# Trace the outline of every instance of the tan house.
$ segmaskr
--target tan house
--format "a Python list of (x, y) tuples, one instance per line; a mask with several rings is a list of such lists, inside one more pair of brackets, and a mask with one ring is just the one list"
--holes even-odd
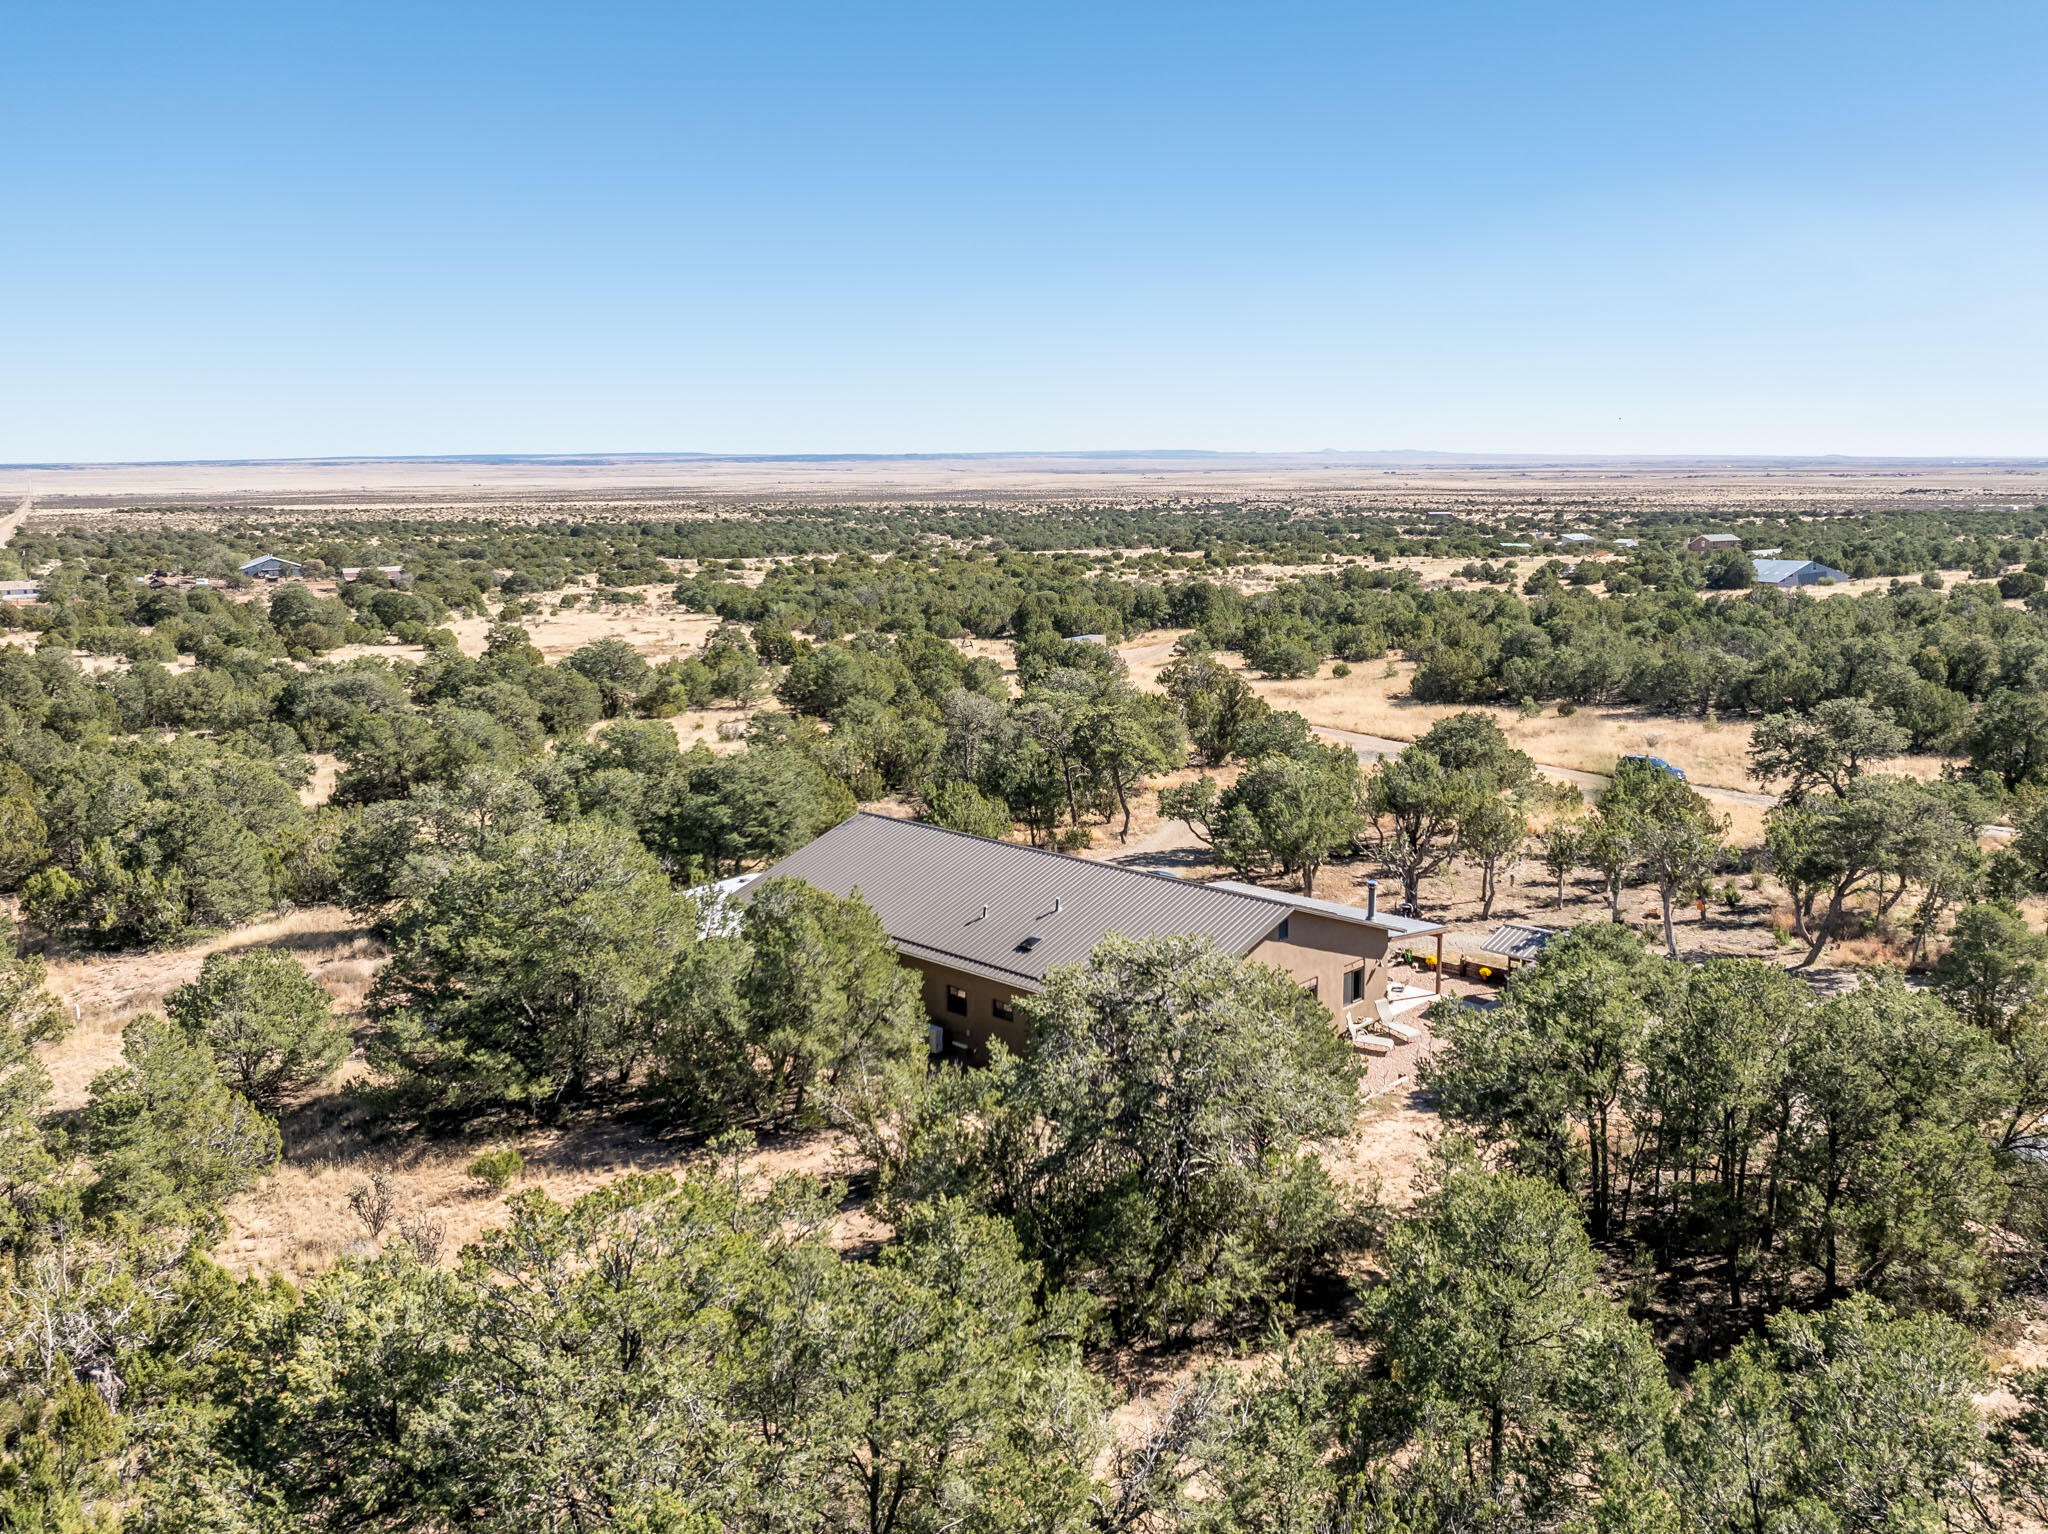
[(1742, 541), (1738, 535), (1717, 533), (1696, 535), (1685, 542), (1686, 550), (1697, 553), (1715, 552), (1728, 549), (1739, 549)]
[(1104, 936), (1202, 935), (1224, 952), (1280, 967), (1318, 997), (1341, 1026), (1368, 1019), (1389, 988), (1392, 957), (1407, 944), (1433, 939), (1440, 957), (1442, 926), (1231, 881), (1198, 883), (870, 813), (859, 813), (752, 880), (726, 886), (739, 899), (765, 878), (795, 877), (842, 897), (857, 890), (875, 911), (905, 963), (923, 975), (924, 1001), (934, 1027), (934, 1051), (976, 1061), (994, 1038), (1017, 1050), (1027, 1041), (1015, 1000), (1040, 990), (1049, 969), (1083, 961)]

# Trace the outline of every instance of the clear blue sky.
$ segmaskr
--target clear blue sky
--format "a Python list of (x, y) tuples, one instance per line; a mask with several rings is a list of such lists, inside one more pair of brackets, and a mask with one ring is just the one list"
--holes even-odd
[(0, 13), (0, 461), (597, 450), (860, 451), (1141, 448), (2048, 454), (2048, 6), (2037, 0), (1821, 3), (1414, 0), (1410, 4), (654, 3), (154, 3), (11, 0)]

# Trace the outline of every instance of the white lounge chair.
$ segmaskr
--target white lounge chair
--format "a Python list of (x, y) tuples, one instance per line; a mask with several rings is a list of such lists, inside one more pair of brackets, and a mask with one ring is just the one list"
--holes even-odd
[(1389, 1053), (1394, 1046), (1394, 1041), (1375, 1033), (1364, 1022), (1354, 1022), (1348, 1025), (1348, 1033), (1353, 1045), (1371, 1054), (1382, 1055)]

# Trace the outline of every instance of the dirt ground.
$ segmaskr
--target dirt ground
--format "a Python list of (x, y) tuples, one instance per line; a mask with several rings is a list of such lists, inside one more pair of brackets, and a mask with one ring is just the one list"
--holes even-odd
[[(567, 1131), (534, 1130), (488, 1140), (395, 1138), (381, 1135), (375, 1118), (340, 1089), (364, 1069), (357, 1051), (332, 1081), (281, 1116), (286, 1160), (255, 1189), (227, 1204), (228, 1231), (215, 1256), (236, 1275), (305, 1277), (346, 1253), (367, 1250), (369, 1232), (348, 1206), (350, 1190), (381, 1165), (397, 1189), (398, 1214), (440, 1230), (445, 1260), (505, 1218), (506, 1198), (477, 1190), (463, 1169), (480, 1150), (508, 1144), (522, 1151), (529, 1168), (518, 1187), (537, 1187), (564, 1202), (634, 1171), (674, 1171), (704, 1154), (696, 1145), (629, 1122), (581, 1124)], [(121, 1029), (135, 1014), (161, 1010), (163, 995), (194, 978), (207, 955), (276, 946), (292, 953), (333, 998), (340, 1015), (361, 1024), (365, 997), (387, 952), (339, 907), (316, 907), (172, 951), (60, 956), (49, 961), (49, 988), (75, 1020), (66, 1038), (38, 1050), (53, 1080), (51, 1107), (61, 1112), (84, 1106), (92, 1078), (121, 1061)], [(834, 1134), (819, 1134), (766, 1142), (745, 1160), (754, 1174), (844, 1176), (848, 1165), (844, 1140)], [(886, 1229), (857, 1208), (849, 1208), (835, 1225), (835, 1239), (848, 1246), (883, 1238)]]
[[(255, 1189), (229, 1202), (227, 1231), (214, 1256), (237, 1277), (277, 1275), (296, 1280), (318, 1273), (341, 1256), (363, 1254), (398, 1237), (398, 1221), (423, 1225), (439, 1237), (441, 1261), (452, 1262), (462, 1248), (507, 1221), (509, 1197), (534, 1188), (563, 1204), (634, 1173), (677, 1173), (706, 1157), (700, 1143), (625, 1121), (583, 1123), (565, 1131), (531, 1130), (490, 1138), (378, 1139), (373, 1121), (355, 1103), (335, 1092), (317, 1097), (283, 1119), (287, 1160)], [(816, 1133), (766, 1141), (743, 1159), (749, 1175), (763, 1178), (794, 1174), (843, 1179), (853, 1170), (846, 1142), (832, 1133)], [(381, 1167), (397, 1193), (394, 1223), (377, 1239), (350, 1206), (350, 1193)], [(509, 1146), (518, 1150), (527, 1164), (524, 1176), (501, 1195), (476, 1185), (464, 1169), (479, 1151)], [(850, 1203), (834, 1222), (833, 1240), (844, 1249), (887, 1238), (888, 1227)]]
[[(672, 600), (670, 584), (629, 588), (642, 599), (638, 604), (592, 603), (589, 591), (577, 593), (577, 604), (564, 609), (561, 592), (527, 600), (540, 610), (512, 620), (527, 630), (531, 642), (551, 664), (589, 644), (608, 638), (626, 639), (652, 664), (696, 655), (720, 620), (714, 615), (687, 611)], [(421, 662), (426, 652), (421, 646), (380, 643), (342, 646), (321, 656), (320, 663), (342, 662), (363, 656)], [(444, 625), (451, 630), (462, 653), (473, 658), (482, 655), (494, 618), (455, 616)], [(309, 590), (331, 596), (336, 588), (333, 582), (308, 582)]]
[[(301, 1277), (366, 1244), (369, 1232), (349, 1207), (349, 1193), (375, 1165), (389, 1168), (404, 1217), (440, 1231), (445, 1259), (505, 1215), (505, 1199), (476, 1190), (463, 1169), (486, 1141), (383, 1141), (355, 1101), (329, 1089), (285, 1115), (287, 1161), (257, 1189), (232, 1202), (221, 1258), (236, 1273)], [(78, 1019), (69, 1037), (44, 1051), (60, 1110), (82, 1105), (92, 1077), (118, 1061), (122, 1024), (195, 975), (206, 954), (271, 945), (286, 947), (357, 1019), (384, 950), (341, 909), (316, 907), (164, 954), (60, 955), (51, 963), (51, 989)], [(1493, 709), (1511, 739), (1562, 776), (1604, 773), (1625, 750), (1649, 750), (1681, 762), (1701, 785), (1728, 790), (1738, 842), (1757, 838), (1763, 800), (1743, 775), (1749, 725), (1661, 719), (1630, 710), (1595, 709), (1525, 720), (1513, 709)], [(1425, 1026), (1421, 1039), (1373, 1062), (1357, 1131), (1321, 1151), (1338, 1180), (1402, 1206), (1410, 1199), (1437, 1120), (1412, 1079), (1431, 1043)], [(1455, 708), (1420, 705), (1404, 697), (1412, 666), (1380, 662), (1358, 665), (1349, 677), (1251, 682), (1276, 707), (1294, 708), (1339, 738), (1410, 741)], [(652, 1128), (617, 1122), (509, 1137), (529, 1163), (525, 1183), (564, 1201), (635, 1170), (673, 1170), (701, 1152)], [(1453, 955), (1506, 919), (1563, 927), (1607, 917), (1604, 898), (1589, 881), (1568, 881), (1563, 911), (1536, 864), (1505, 871), (1493, 913), (1481, 918), (1477, 874), (1459, 865), (1424, 885), (1425, 909), (1450, 928), (1444, 948)], [(520, 621), (551, 661), (603, 637), (626, 638), (653, 662), (697, 652), (716, 620), (676, 608), (664, 587), (650, 587), (641, 606), (561, 609), (555, 600)], [(1185, 768), (1135, 794), (1129, 840), (1098, 826), (1086, 855), (1201, 877), (1223, 873), (1185, 825), (1159, 818), (1156, 788), (1192, 781), (1198, 771)], [(1679, 940), (1683, 952), (1757, 954), (1790, 962), (1795, 950), (1771, 935), (1785, 920), (1768, 893), (1739, 882), (1737, 909), (1681, 913)], [(752, 1159), (761, 1170), (829, 1174), (843, 1163), (844, 1146), (828, 1135), (762, 1147)], [(695, 710), (673, 721), (680, 742), (738, 750), (748, 709)], [(1154, 685), (1179, 633), (1155, 631), (1121, 647), (1139, 685)], [(1364, 880), (1379, 870), (1349, 859), (1325, 869), (1316, 894), (1362, 905)], [(1623, 917), (1649, 940), (1657, 934), (1655, 893), (1637, 889), (1624, 896)], [(846, 1211), (837, 1234), (848, 1246), (876, 1238), (880, 1230), (856, 1208)], [(318, 804), (330, 796), (339, 763), (322, 755), (303, 797)], [(453, 625), (464, 653), (481, 654), (489, 623), (469, 618)], [(1874, 937), (1840, 945), (1831, 959), (1880, 958), (1887, 947)], [(962, 649), (1010, 663), (1007, 643), (965, 640)], [(376, 646), (361, 652), (418, 658), (410, 647)], [(1446, 989), (1478, 993), (1486, 988), (1453, 980)], [(341, 1080), (362, 1071), (359, 1055), (341, 1072)], [(1236, 769), (1214, 774), (1227, 785)]]
[(1374, 1097), (1363, 1106), (1357, 1127), (1347, 1139), (1320, 1148), (1321, 1157), (1336, 1183), (1359, 1192), (1374, 1191), (1381, 1200), (1393, 1208), (1407, 1208), (1419, 1193), (1418, 1178), (1441, 1122), (1426, 1094), (1418, 1090), (1402, 1090)]
[[(608, 455), (477, 460), (334, 459), (212, 463), (43, 465), (36, 472), (37, 515), (54, 521), (145, 505), (162, 521), (182, 516), (216, 526), (242, 506), (274, 527), (287, 507), (320, 517), (355, 508), (388, 517), (557, 517), (572, 505), (579, 516), (713, 515), (719, 510), (800, 504), (995, 505), (1056, 509), (1106, 505), (1199, 505), (1224, 500), (1409, 512), (1425, 508), (1454, 511), (1462, 521), (1601, 519), (1651, 509), (1689, 513), (1742, 533), (1746, 518), (1910, 505), (1971, 508), (2048, 500), (2048, 472), (2033, 461), (1765, 460), (1614, 458), (1524, 460), (1421, 453), (1071, 455), (1048, 453), (940, 457), (810, 458)], [(1782, 542), (1779, 529), (1758, 527), (1759, 542)]]
[[(1314, 677), (1290, 681), (1253, 675), (1235, 654), (1219, 657), (1241, 673), (1256, 693), (1276, 708), (1294, 710), (1320, 728), (1412, 742), (1445, 716), (1476, 709), (1492, 715), (1513, 744), (1542, 765), (1605, 776), (1621, 755), (1652, 753), (1681, 766), (1696, 785), (1752, 793), (1764, 788), (1746, 775), (1753, 721), (1672, 717), (1630, 707), (1587, 705), (1561, 716), (1552, 702), (1530, 717), (1507, 705), (1422, 704), (1407, 695), (1417, 666), (1401, 659), (1360, 662), (1340, 679), (1326, 661)], [(1186, 630), (1158, 630), (1139, 635), (1118, 648), (1137, 686), (1156, 689), (1158, 672), (1173, 660), (1173, 647)], [(1886, 768), (1930, 780), (1939, 775), (1942, 758), (1921, 756), (1901, 758)]]
[(92, 1077), (120, 1061), (122, 1027), (138, 1013), (162, 1010), (162, 997), (196, 977), (204, 959), (211, 954), (275, 947), (290, 951), (334, 998), (343, 1015), (357, 1013), (386, 951), (340, 907), (322, 906), (303, 909), (269, 921), (252, 924), (187, 947), (154, 952), (56, 955), (48, 959), (48, 988), (75, 1020), (68, 1036), (40, 1051), (53, 1081), (52, 1106), (62, 1111), (83, 1106)]

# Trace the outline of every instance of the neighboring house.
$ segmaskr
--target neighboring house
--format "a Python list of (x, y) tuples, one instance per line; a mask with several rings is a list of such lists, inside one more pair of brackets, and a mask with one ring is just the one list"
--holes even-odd
[(1815, 584), (1823, 580), (1845, 582), (1852, 578), (1846, 572), (1809, 560), (1757, 558), (1753, 560), (1755, 581), (1784, 589), (1791, 589)]
[(1752, 559), (1761, 559), (1774, 558), (1782, 555), (1782, 547), (1759, 548), (1750, 551)]
[(1201, 935), (1227, 954), (1251, 957), (1289, 972), (1342, 1023), (1369, 1020), (1389, 987), (1392, 950), (1417, 938), (1435, 936), (1440, 955), (1443, 926), (1234, 882), (1197, 883), (862, 811), (732, 893), (744, 902), (763, 879), (795, 877), (843, 898), (857, 889), (879, 918), (905, 964), (922, 973), (924, 1003), (946, 1053), (978, 1061), (993, 1038), (1018, 1051), (1028, 1043), (1015, 1000), (1040, 991), (1050, 968), (1083, 962), (1104, 936)]
[(1452, 520), (1456, 518), (1457, 513), (1447, 510), (1434, 510), (1426, 512), (1426, 521)]
[(1612, 541), (1615, 548), (1627, 548), (1632, 549), (1639, 546), (1640, 540), (1633, 538), (1617, 538)]
[(33, 603), (41, 600), (41, 587), (39, 582), (31, 580), (0, 580), (0, 600), (12, 603)]
[(284, 559), (278, 556), (267, 554), (239, 566), (241, 574), (253, 577), (271, 579), (284, 578), (301, 578), (305, 567), (300, 563)]
[[(374, 567), (375, 573), (395, 584), (406, 582), (411, 579), (400, 564), (392, 566)], [(355, 582), (363, 574), (363, 567), (341, 567), (340, 576), (344, 582)]]
[(1735, 534), (1701, 534), (1687, 540), (1685, 546), (1690, 552), (1701, 553), (1716, 552), (1728, 549), (1740, 549), (1741, 539)]
[(1596, 536), (1582, 533), (1567, 533), (1560, 535), (1558, 541), (1563, 544), (1585, 545), (1597, 542)]

